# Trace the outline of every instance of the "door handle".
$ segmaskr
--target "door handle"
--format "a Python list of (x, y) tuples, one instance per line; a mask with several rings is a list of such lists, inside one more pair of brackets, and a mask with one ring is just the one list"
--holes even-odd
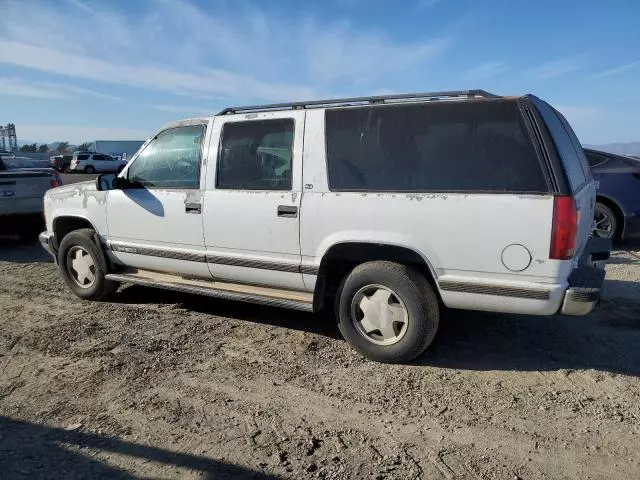
[(277, 214), (279, 217), (292, 218), (297, 218), (298, 212), (298, 207), (296, 206), (279, 205), (277, 208)]
[(202, 205), (199, 203), (185, 203), (185, 209), (186, 213), (195, 214), (201, 214), (202, 210)]

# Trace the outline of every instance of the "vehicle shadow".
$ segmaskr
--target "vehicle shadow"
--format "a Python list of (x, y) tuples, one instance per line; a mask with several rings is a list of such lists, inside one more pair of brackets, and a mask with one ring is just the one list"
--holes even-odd
[(333, 338), (338, 338), (339, 334), (333, 314), (327, 309), (314, 314), (275, 307), (220, 299), (169, 290), (164, 290), (136, 285), (130, 285), (121, 288), (118, 292), (109, 298), (108, 302), (127, 304), (177, 304), (190, 311), (268, 325), (313, 333)]
[(16, 263), (49, 263), (54, 261), (51, 257), (40, 245), (37, 241), (27, 243), (21, 240), (16, 236), (0, 236), (0, 261)]
[(96, 456), (94, 452), (112, 453), (165, 465), (198, 471), (206, 479), (275, 479), (276, 477), (210, 458), (188, 454), (147, 446), (102, 435), (67, 430), (40, 425), (0, 416), (0, 477), (7, 480), (44, 478), (51, 479), (95, 478), (126, 479), (138, 478), (134, 474), (102, 461)]
[[(593, 313), (585, 317), (572, 317), (557, 315), (548, 317), (449, 310), (444, 311), (436, 339), (427, 352), (410, 364), (455, 369), (517, 371), (548, 371), (564, 369), (595, 369), (608, 372), (640, 375), (640, 301), (623, 295), (626, 288), (629, 292), (638, 288), (637, 282), (607, 281), (607, 288), (624, 296), (608, 295)], [(340, 338), (335, 319), (330, 311), (314, 314), (309, 314), (276, 308), (208, 298), (177, 292), (163, 291), (141, 286), (128, 286), (109, 299), (121, 303), (176, 303), (189, 310), (233, 319), (303, 331), (333, 338)]]
[[(529, 371), (548, 371), (582, 369), (591, 369), (607, 372), (640, 376), (640, 301), (615, 299), (605, 299), (593, 313), (584, 317), (573, 317), (558, 315), (547, 317), (460, 311), (453, 310), (446, 312), (440, 324), (440, 329), (435, 341), (427, 352), (415, 362), (419, 365), (468, 370)], [(630, 288), (637, 288), (637, 283), (618, 281)]]

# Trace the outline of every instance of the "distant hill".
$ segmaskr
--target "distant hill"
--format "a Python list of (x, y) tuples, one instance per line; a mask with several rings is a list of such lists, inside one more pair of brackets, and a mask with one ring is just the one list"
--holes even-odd
[(640, 142), (628, 142), (626, 143), (613, 143), (601, 145), (585, 145), (585, 148), (591, 148), (608, 152), (615, 154), (631, 156), (640, 156)]

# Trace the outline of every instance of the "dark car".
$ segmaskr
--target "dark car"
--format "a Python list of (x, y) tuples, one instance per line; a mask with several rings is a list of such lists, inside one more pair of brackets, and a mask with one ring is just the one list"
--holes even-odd
[(607, 238), (618, 239), (623, 239), (640, 236), (640, 160), (630, 157), (612, 154), (590, 149), (584, 149), (586, 156), (597, 185), (597, 200), (595, 212), (595, 222), (594, 235)]
[(58, 155), (50, 157), (49, 162), (52, 168), (54, 168), (60, 172), (65, 172), (69, 169), (73, 155)]

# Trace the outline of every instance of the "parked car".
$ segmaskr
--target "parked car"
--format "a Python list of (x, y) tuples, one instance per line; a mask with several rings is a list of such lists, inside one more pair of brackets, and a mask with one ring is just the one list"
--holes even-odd
[(313, 312), (326, 308), (337, 313), (339, 330), (348, 342), (363, 355), (382, 362), (406, 362), (423, 352), (435, 337), (442, 307), (541, 315), (586, 315), (597, 304), (604, 278), (603, 262), (609, 257), (610, 241), (590, 237), (596, 188), (578, 140), (563, 116), (536, 96), (500, 97), (479, 90), (473, 91), (358, 98), (225, 109), (217, 115), (167, 124), (148, 140), (119, 175), (100, 175), (96, 181), (52, 190), (45, 197), (47, 231), (40, 234), (41, 243), (55, 257), (68, 287), (82, 299), (102, 299), (124, 282)]
[(71, 155), (57, 155), (50, 157), (49, 162), (50, 166), (60, 172), (65, 172), (69, 170), (73, 156)]
[(594, 234), (601, 237), (615, 239), (625, 239), (640, 236), (640, 160), (633, 158), (591, 149), (585, 149), (585, 153), (597, 186)]
[(127, 163), (123, 161), (106, 154), (91, 152), (78, 152), (73, 154), (69, 170), (71, 172), (82, 172), (90, 174), (97, 172), (119, 172)]
[(56, 171), (48, 168), (13, 168), (10, 159), (0, 159), (0, 234), (17, 234), (24, 240), (35, 241), (44, 227), (43, 204), (43, 198), (46, 191), (52, 188), (62, 185), (62, 180)]

